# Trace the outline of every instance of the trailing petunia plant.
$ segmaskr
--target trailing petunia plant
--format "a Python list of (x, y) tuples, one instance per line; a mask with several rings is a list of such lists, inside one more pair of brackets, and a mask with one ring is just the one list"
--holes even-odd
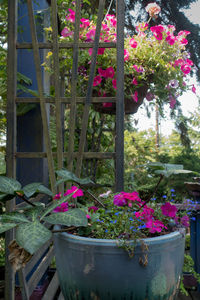
[[(187, 48), (188, 41), (186, 36), (191, 33), (185, 30), (177, 32), (175, 26), (168, 24), (160, 24), (150, 27), (149, 22), (151, 18), (155, 19), (162, 9), (155, 3), (151, 3), (145, 8), (150, 17), (148, 22), (139, 23), (136, 27), (136, 34), (131, 36), (125, 33), (124, 45), (125, 81), (125, 98), (132, 102), (137, 103), (141, 96), (151, 103), (157, 103), (162, 111), (163, 106), (166, 102), (172, 110), (180, 105), (179, 98), (183, 92), (189, 89), (196, 93), (196, 87), (187, 83), (191, 73), (195, 68)], [(104, 97), (111, 96), (115, 96), (117, 87), (116, 84), (116, 49), (110, 48), (99, 48), (97, 59), (96, 72), (93, 84), (94, 95)], [(86, 93), (91, 61), (92, 47), (89, 50), (81, 49), (79, 54), (78, 85), (79, 96), (85, 96)], [(100, 42), (116, 42), (116, 29), (117, 21), (115, 15), (107, 14), (102, 23)], [(85, 43), (94, 41), (96, 29), (95, 21), (82, 17), (80, 21), (80, 30), (79, 41)], [(66, 42), (73, 42), (75, 15), (75, 8), (69, 8), (64, 23), (64, 27), (61, 33), (61, 41)], [(72, 65), (71, 52), (63, 50), (61, 65), (69, 75)], [(112, 107), (113, 103), (102, 103), (105, 108)], [(50, 51), (47, 58), (50, 58), (52, 53)]]

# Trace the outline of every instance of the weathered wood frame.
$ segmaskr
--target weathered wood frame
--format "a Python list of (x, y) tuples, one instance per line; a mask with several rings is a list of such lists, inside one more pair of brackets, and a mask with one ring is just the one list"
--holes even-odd
[[(76, 17), (74, 39), (74, 43), (58, 43), (57, 38), (58, 27), (57, 20), (57, 0), (52, 0), (52, 16), (53, 38), (52, 43), (39, 43), (37, 39), (33, 9), (32, 4), (32, 0), (27, 0), (29, 19), (31, 31), (32, 43), (17, 43), (17, 0), (8, 0), (8, 82), (7, 105), (7, 151), (6, 155), (7, 167), (7, 176), (16, 178), (16, 158), (40, 158), (47, 157), (48, 162), (49, 174), (52, 191), (56, 193), (54, 162), (54, 157), (57, 157), (58, 167), (62, 169), (63, 163), (63, 158), (67, 158), (68, 168), (72, 170), (72, 162), (75, 157), (77, 160), (76, 174), (80, 176), (83, 158), (115, 159), (116, 170), (115, 172), (116, 184), (115, 186), (117, 191), (123, 190), (124, 174), (124, 112), (124, 7), (124, 0), (116, 0), (117, 16), (117, 43), (103, 43), (99, 42), (100, 33), (104, 10), (105, 0), (99, 0), (99, 9), (96, 32), (94, 43), (81, 43), (78, 41), (79, 37), (79, 33), (81, 9), (81, 0), (76, 0)], [(84, 152), (84, 148), (88, 124), (89, 110), (92, 103), (102, 103), (105, 102), (116, 102), (116, 128), (115, 153)], [(39, 103), (40, 105), (44, 135), (46, 148), (46, 152), (16, 152), (16, 105), (19, 103)], [(116, 97), (92, 97), (92, 84), (94, 79), (96, 62), (98, 47), (103, 48), (117, 48), (117, 92)], [(21, 98), (16, 96), (17, 54), (17, 49), (33, 49), (37, 80), (39, 97), (29, 98)], [(44, 95), (40, 62), (39, 49), (51, 49), (53, 52), (54, 69), (57, 75), (55, 78), (55, 98), (46, 98)], [(71, 98), (61, 97), (60, 92), (59, 61), (59, 49), (69, 49), (73, 49), (72, 85)], [(78, 72), (78, 52), (79, 48), (93, 48), (89, 81), (86, 97), (76, 97), (76, 89)], [(55, 104), (56, 110), (56, 117), (57, 153), (52, 153), (48, 127), (48, 121), (46, 107), (46, 103), (51, 103)], [(63, 147), (62, 127), (61, 120), (62, 111), (61, 106), (63, 103), (70, 104), (70, 120), (69, 147), (68, 152), (64, 152)], [(78, 153), (74, 152), (74, 140), (76, 105), (79, 103), (85, 103), (84, 108), (81, 132)], [(14, 300), (15, 281), (12, 269), (8, 262), (8, 254), (6, 250), (6, 284), (5, 299)], [(14, 237), (14, 231), (9, 231), (6, 235), (6, 249), (9, 243)], [(15, 201), (13, 200), (7, 204), (7, 210), (10, 211), (15, 207)]]

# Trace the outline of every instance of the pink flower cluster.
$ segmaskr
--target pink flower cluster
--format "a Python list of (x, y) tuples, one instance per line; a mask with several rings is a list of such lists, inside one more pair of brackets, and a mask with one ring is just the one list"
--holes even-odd
[[(77, 197), (83, 196), (83, 191), (75, 186), (72, 186), (70, 190), (69, 188), (63, 195), (63, 197), (68, 195), (74, 193), (72, 196), (72, 198), (76, 198)], [(63, 212), (68, 211), (69, 207), (69, 203), (67, 201), (63, 203), (56, 207), (53, 211), (56, 212)], [(61, 193), (59, 193), (54, 196), (53, 200), (57, 200), (61, 199), (62, 196)]]
[[(145, 228), (149, 230), (149, 232), (153, 234), (155, 233), (159, 233), (163, 230), (168, 228), (167, 227), (163, 221), (169, 221), (169, 219), (174, 219), (174, 221), (178, 224), (177, 210), (176, 206), (168, 202), (162, 205), (161, 208), (161, 220), (157, 219), (159, 218), (154, 215), (156, 215), (154, 209), (149, 206), (143, 201), (139, 198), (139, 194), (135, 191), (131, 193), (121, 192), (119, 194), (115, 195), (113, 200), (113, 204), (120, 207), (127, 206), (131, 208), (133, 208), (133, 204), (136, 210), (134, 213), (134, 218), (141, 221), (145, 224)], [(186, 227), (189, 226), (189, 220), (188, 216), (183, 216), (180, 220), (181, 224)], [(165, 220), (166, 216), (168, 219)]]

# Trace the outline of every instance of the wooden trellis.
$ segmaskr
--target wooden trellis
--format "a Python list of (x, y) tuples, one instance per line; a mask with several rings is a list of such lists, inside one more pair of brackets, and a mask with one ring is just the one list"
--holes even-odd
[[(82, 163), (84, 158), (111, 159), (115, 159), (115, 176), (116, 182), (115, 186), (117, 191), (123, 190), (124, 164), (124, 80), (124, 0), (116, 0), (117, 26), (117, 42), (99, 42), (102, 21), (104, 16), (105, 0), (99, 0), (99, 6), (95, 38), (93, 43), (85, 43), (79, 42), (79, 33), (81, 13), (81, 0), (76, 0), (76, 16), (73, 42), (62, 43), (58, 43), (57, 0), (51, 0), (52, 42), (38, 42), (32, 0), (27, 0), (27, 8), (31, 33), (32, 43), (25, 42), (21, 43), (17, 43), (17, 0), (8, 0), (8, 22), (9, 26), (8, 31), (8, 82), (7, 105), (7, 176), (16, 178), (16, 158), (43, 158), (47, 157), (49, 174), (52, 191), (56, 193), (55, 182), (56, 182), (55, 173), (54, 159), (56, 159), (58, 168), (62, 168), (65, 159), (67, 162), (67, 169), (72, 170), (73, 166), (73, 159), (77, 160), (75, 173), (79, 177), (81, 173)], [(89, 113), (92, 103), (102, 103), (105, 102), (116, 102), (116, 129), (115, 152), (110, 153), (94, 152), (84, 152), (89, 117)], [(16, 147), (16, 105), (20, 103), (39, 103), (41, 112), (45, 146), (46, 152), (17, 152)], [(92, 90), (95, 73), (97, 54), (99, 48), (117, 48), (117, 88), (116, 97), (92, 97)], [(16, 91), (17, 57), (17, 53), (18, 49), (33, 49), (38, 89), (38, 97), (17, 97)], [(60, 92), (59, 49), (73, 49), (72, 85), (71, 90), (71, 97), (63, 97)], [(76, 92), (78, 76), (78, 53), (80, 48), (93, 48), (87, 92), (84, 97), (78, 97)], [(50, 49), (53, 53), (53, 65), (55, 76), (54, 84), (55, 92), (55, 96), (50, 98), (45, 96), (42, 81), (42, 74), (40, 56), (40, 49)], [(47, 112), (46, 105), (48, 102), (55, 105), (57, 149), (56, 153), (52, 152), (51, 145)], [(67, 153), (63, 150), (62, 121), (62, 104), (70, 104), (69, 132), (68, 149)], [(79, 143), (78, 152), (74, 152), (75, 121), (78, 103), (84, 103), (82, 123)], [(7, 262), (6, 275), (6, 299), (10, 300), (14, 299), (14, 287), (15, 283), (13, 271)], [(14, 232), (10, 231), (6, 236), (6, 249), (8, 244), (14, 237)], [(15, 205), (14, 200), (7, 204), (7, 210), (12, 210)]]

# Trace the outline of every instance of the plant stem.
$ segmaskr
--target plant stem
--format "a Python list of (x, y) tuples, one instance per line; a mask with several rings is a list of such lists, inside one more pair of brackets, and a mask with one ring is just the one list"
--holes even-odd
[(90, 192), (86, 189), (80, 185), (81, 189), (82, 189), (90, 195), (94, 200), (96, 202), (101, 206), (104, 208), (105, 208), (105, 205), (97, 198)]
[(150, 203), (150, 201), (154, 195), (157, 191), (160, 184), (164, 177), (164, 176), (165, 175), (161, 174), (158, 182), (152, 194), (146, 202), (145, 200), (145, 203), (141, 206), (139, 210), (141, 210), (149, 201)]
[(19, 197), (25, 202), (30, 205), (34, 207), (36, 207), (36, 205), (28, 200), (28, 199), (25, 198), (25, 196), (17, 193), (18, 198)]

